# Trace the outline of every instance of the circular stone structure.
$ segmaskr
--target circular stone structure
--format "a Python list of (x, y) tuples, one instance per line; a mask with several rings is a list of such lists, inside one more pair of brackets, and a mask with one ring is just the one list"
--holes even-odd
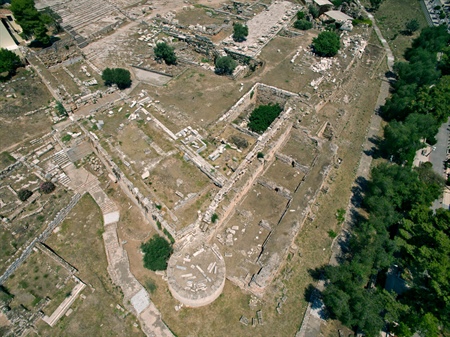
[(173, 253), (169, 260), (167, 270), (168, 285), (173, 297), (185, 305), (192, 307), (198, 307), (210, 304), (221, 294), (225, 283), (225, 272), (226, 274), (225, 262), (217, 247), (212, 247), (205, 244), (196, 244), (192, 243), (185, 246), (180, 251)]

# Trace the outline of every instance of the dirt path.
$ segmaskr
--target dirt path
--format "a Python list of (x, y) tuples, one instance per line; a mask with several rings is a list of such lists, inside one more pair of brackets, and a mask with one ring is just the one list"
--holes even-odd
[[(386, 99), (389, 95), (389, 77), (381, 82), (380, 90), (377, 101), (366, 136), (366, 140), (363, 145), (361, 157), (356, 174), (357, 179), (352, 187), (358, 187), (357, 181), (366, 180), (369, 178), (372, 161), (371, 150), (373, 146), (371, 139), (375, 137), (379, 134), (381, 125), (381, 118), (377, 113), (380, 107), (384, 104)], [(309, 303), (300, 328), (295, 337), (313, 337), (321, 335), (320, 328), (322, 321), (320, 313), (323, 304), (319, 298), (313, 295)], [(332, 253), (329, 262), (330, 265), (338, 265), (338, 258), (341, 254), (341, 248), (348, 238), (348, 230), (352, 223), (352, 215), (360, 206), (362, 200), (359, 195), (353, 193), (350, 197), (346, 212), (346, 219), (340, 234), (334, 241), (332, 247)], [(391, 73), (393, 71), (394, 57), (392, 52), (377, 25), (374, 18), (371, 14), (366, 12), (366, 14), (372, 20), (374, 29), (386, 52), (387, 58), (387, 65)], [(324, 289), (324, 281), (319, 281), (316, 287), (320, 291)]]

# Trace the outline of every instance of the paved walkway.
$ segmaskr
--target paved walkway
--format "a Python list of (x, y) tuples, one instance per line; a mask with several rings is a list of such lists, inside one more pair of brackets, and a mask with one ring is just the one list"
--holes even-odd
[(117, 231), (117, 226), (120, 216), (119, 210), (114, 202), (110, 200), (103, 190), (101, 189), (99, 180), (93, 175), (83, 168), (78, 169), (72, 164), (66, 168), (66, 173), (71, 179), (72, 188), (78, 192), (88, 192), (99, 206), (103, 214), (104, 226), (104, 231), (103, 236), (108, 263), (108, 272), (114, 284), (120, 286), (124, 295), (123, 303), (128, 309), (132, 310), (139, 320), (143, 331), (147, 336), (156, 337), (172, 337), (174, 336), (162, 320), (160, 312), (151, 301), (148, 293), (131, 272), (127, 253), (119, 242)]
[[(429, 157), (430, 161), (433, 165), (433, 170), (440, 176), (445, 177), (444, 163), (447, 158), (447, 152), (449, 148), (450, 142), (450, 118), (448, 118), (447, 122), (442, 124), (436, 137), (437, 142), (434, 147), (435, 150), (430, 153)], [(443, 195), (433, 203), (432, 209), (442, 208), (449, 209), (449, 195), (450, 193), (448, 188), (445, 188)]]
[[(356, 177), (369, 178), (372, 159), (370, 154), (373, 144), (370, 139), (378, 135), (380, 131), (381, 123), (381, 118), (377, 113), (380, 107), (384, 104), (386, 99), (389, 95), (390, 83), (388, 77), (386, 81), (382, 81), (379, 94), (374, 112), (372, 116), (363, 149), (356, 175)], [(296, 337), (312, 337), (321, 336), (320, 327), (322, 322), (321, 311), (323, 304), (319, 298), (313, 295), (305, 313), (300, 330), (296, 333)], [(347, 240), (348, 236), (348, 230), (352, 221), (351, 216), (354, 210), (359, 207), (360, 200), (354, 203), (354, 195), (351, 195), (346, 213), (346, 220), (344, 225), (340, 234), (333, 243), (332, 252), (329, 263), (331, 265), (338, 265), (337, 259), (341, 253), (341, 244)], [(366, 15), (372, 20), (374, 29), (386, 52), (387, 58), (387, 64), (390, 71), (393, 72), (394, 56), (387, 42), (382, 35), (381, 32), (377, 26), (374, 18), (371, 14), (366, 12)], [(324, 289), (324, 281), (319, 281), (316, 287), (320, 291)], [(357, 185), (355, 180), (354, 188)]]

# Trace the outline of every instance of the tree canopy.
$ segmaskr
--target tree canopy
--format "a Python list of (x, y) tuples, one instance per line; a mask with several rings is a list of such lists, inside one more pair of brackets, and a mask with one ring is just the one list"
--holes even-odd
[(267, 105), (261, 105), (254, 109), (249, 118), (248, 128), (252, 131), (259, 133), (263, 133), (272, 123), (279, 115), (281, 113), (282, 109), (279, 104), (269, 104)]
[(232, 74), (237, 65), (237, 63), (232, 57), (228, 56), (224, 56), (222, 57), (218, 57), (215, 62), (215, 73), (221, 75), (223, 74), (230, 75)]
[[(420, 336), (435, 337), (448, 334), (450, 327), (450, 228), (450, 210), (439, 209), (434, 212), (430, 209), (431, 203), (443, 194), (444, 179), (433, 171), (431, 163), (424, 163), (415, 168), (411, 168), (416, 151), (423, 146), (423, 139), (433, 145), (440, 124), (448, 118), (450, 78), (440, 76), (436, 53), (445, 48), (449, 39), (444, 28), (425, 28), (405, 55), (408, 62), (396, 66), (398, 80), (394, 87), (394, 93), (383, 108), (383, 113), (389, 112), (390, 121), (384, 129), (384, 137), (379, 144), (380, 153), (391, 159), (393, 163), (382, 163), (371, 170), (371, 180), (364, 185), (363, 207), (369, 216), (357, 220), (353, 225), (347, 251), (340, 265), (324, 267), (326, 286), (322, 299), (332, 315), (354, 330), (362, 330), (366, 336), (378, 336), (380, 331), (387, 323), (396, 336), (410, 337), (417, 331)], [(399, 294), (384, 290), (389, 271), (394, 265), (400, 273), (405, 285)]]
[(313, 45), (314, 51), (317, 55), (327, 57), (331, 57), (336, 55), (340, 48), (340, 40), (339, 36), (335, 33), (330, 31), (325, 31), (320, 33), (317, 37), (313, 39)]
[(43, 46), (47, 46), (50, 44), (51, 40), (50, 36), (47, 33), (47, 24), (54, 24), (54, 19), (50, 16), (46, 14), (42, 14), (35, 9), (35, 4), (34, 0), (12, 0), (10, 9), (13, 13), (16, 20), (23, 30), (23, 34), (28, 37), (34, 36), (36, 41)]
[(13, 52), (3, 48), (1, 48), (0, 51), (0, 74), (3, 73), (8, 73), (8, 75), (13, 75), (18, 67), (20, 67), (22, 64), (19, 57)]
[(144, 267), (151, 270), (155, 271), (160, 270), (165, 270), (167, 267), (167, 262), (169, 258), (172, 253), (172, 248), (169, 242), (159, 235), (155, 234), (149, 241), (141, 245), (141, 249), (144, 254)]
[(125, 69), (119, 68), (107, 68), (103, 71), (102, 75), (102, 79), (104, 80), (106, 86), (110, 86), (114, 84), (116, 84), (118, 88), (122, 90), (131, 86), (131, 76), (129, 71)]
[(241, 42), (245, 41), (247, 36), (248, 36), (248, 27), (239, 23), (235, 23), (233, 26), (233, 40), (236, 42)]
[(419, 21), (416, 19), (412, 19), (408, 21), (407, 21), (405, 25), (405, 30), (408, 35), (412, 35), (415, 32), (419, 30), (420, 26)]
[(306, 20), (302, 19), (299, 19), (294, 22), (294, 27), (297, 29), (304, 30), (308, 30), (312, 28), (312, 23)]
[(17, 192), (17, 194), (18, 198), (23, 202), (27, 200), (33, 193), (33, 192), (27, 189), (22, 189)]
[(154, 52), (157, 59), (161, 59), (165, 61), (166, 64), (171, 65), (176, 64), (177, 60), (177, 58), (174, 52), (174, 48), (164, 42), (160, 42), (162, 43), (157, 43), (155, 49), (154, 47)]

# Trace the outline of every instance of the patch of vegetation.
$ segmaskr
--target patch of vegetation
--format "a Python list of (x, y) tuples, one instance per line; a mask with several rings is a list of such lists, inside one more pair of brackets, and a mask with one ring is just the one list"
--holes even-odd
[(331, 57), (337, 54), (340, 48), (340, 40), (339, 36), (335, 33), (331, 31), (325, 31), (320, 33), (317, 37), (313, 39), (313, 45), (314, 51), (317, 55), (325, 57)]
[(259, 159), (263, 159), (264, 158), (264, 154), (262, 152), (258, 152), (257, 154), (257, 158)]
[(61, 139), (62, 141), (66, 143), (67, 142), (69, 142), (72, 138), (73, 137), (69, 134), (64, 135)]
[(211, 222), (213, 223), (217, 223), (216, 222), (219, 218), (219, 216), (215, 213), (214, 213), (211, 218)]
[(407, 22), (406, 21), (405, 28), (405, 33), (408, 35), (412, 35), (412, 34), (420, 29), (420, 25), (418, 20), (416, 19), (412, 19)]
[(338, 222), (338, 224), (342, 224), (345, 220), (345, 213), (346, 213), (345, 209), (341, 208), (337, 210), (336, 215), (336, 219)]
[(62, 117), (64, 116), (68, 116), (68, 114), (62, 103), (59, 101), (57, 101), (56, 104), (56, 109), (58, 116)]
[(384, 0), (370, 0), (370, 4), (371, 4), (373, 10), (377, 10), (380, 6), (383, 1)]
[(156, 221), (157, 228), (160, 230), (162, 230), (162, 226), (160, 221)]
[[(447, 45), (450, 41), (450, 36), (443, 25), (439, 27), (431, 27), (423, 29), (419, 37), (414, 40), (411, 48), (407, 50), (405, 57), (408, 62), (398, 62), (393, 66), (398, 78), (393, 87), (393, 94), (381, 109), (381, 116), (391, 122), (384, 128), (384, 137), (379, 146), (380, 154), (398, 163), (412, 165), (415, 152), (425, 145), (421, 139), (425, 139), (430, 145), (436, 142), (434, 135), (436, 134), (440, 124), (447, 120), (450, 113), (448, 109), (450, 105), (450, 67), (441, 61), (449, 59), (450, 51)], [(444, 52), (440, 63), (435, 55), (439, 52)]]
[(230, 141), (234, 144), (240, 149), (244, 149), (248, 147), (248, 141), (244, 138), (236, 135), (232, 135), (230, 138)]
[(267, 105), (262, 105), (254, 109), (249, 118), (248, 128), (252, 131), (259, 133), (263, 133), (281, 113), (282, 109), (279, 104), (269, 104)]
[(175, 242), (175, 240), (168, 230), (165, 228), (164, 227), (163, 232), (168, 238), (169, 240), (173, 245)]
[(15, 74), (17, 68), (21, 66), (22, 64), (19, 57), (13, 52), (9, 50), (2, 48), (0, 50), (0, 76), (2, 76), (2, 73), (5, 73), (3, 77), (6, 77), (11, 76)]
[[(348, 257), (338, 266), (326, 266), (324, 271), (327, 286), (322, 295), (325, 304), (332, 314), (344, 324), (369, 336), (377, 336), (383, 327), (389, 324), (396, 336), (411, 336), (418, 330), (425, 336), (448, 335), (450, 324), (450, 303), (448, 299), (450, 288), (447, 281), (450, 275), (450, 211), (441, 208), (434, 212), (430, 209), (431, 203), (442, 194), (444, 179), (434, 172), (429, 162), (412, 169), (411, 165), (416, 151), (422, 146), (421, 138), (434, 140), (439, 124), (446, 120), (450, 113), (444, 106), (450, 106), (450, 76), (440, 77), (436, 53), (445, 50), (450, 38), (444, 27), (424, 28), (405, 55), (408, 61), (394, 66), (399, 78), (394, 85), (394, 94), (383, 109), (392, 118), (385, 129), (384, 138), (379, 145), (381, 154), (389, 155), (393, 163), (384, 163), (372, 169), (371, 178), (364, 192), (363, 206), (369, 217), (360, 219), (352, 228)], [(402, 278), (408, 285), (400, 296), (384, 290), (386, 274), (393, 265), (399, 266)]]
[(172, 253), (172, 248), (170, 244), (164, 238), (160, 236), (155, 234), (148, 242), (141, 245), (141, 249), (144, 254), (144, 267), (153, 271), (162, 270), (166, 270), (167, 266), (167, 262), (169, 258)]
[(157, 286), (155, 282), (151, 279), (147, 279), (145, 282), (145, 288), (152, 294), (157, 290)]
[(50, 181), (45, 181), (47, 182), (43, 182), (40, 186), (40, 191), (45, 194), (49, 194), (53, 192), (54, 191), (56, 187), (54, 183)]
[(47, 26), (59, 27), (54, 18), (46, 12), (41, 13), (36, 10), (34, 0), (12, 0), (10, 9), (13, 13), (16, 20), (23, 30), (22, 36), (28, 38), (34, 36), (34, 46), (45, 47), (49, 46), (54, 40), (48, 33)]
[(15, 163), (16, 160), (15, 159), (9, 152), (5, 151), (1, 153), (0, 154), (0, 162), (2, 165), (2, 167), (6, 167), (14, 163)]
[(318, 18), (320, 13), (318, 8), (314, 5), (312, 4), (308, 6), (308, 10), (311, 15), (312, 15), (314, 19)]
[(333, 239), (337, 237), (337, 233), (335, 231), (331, 230), (329, 230), (328, 233), (329, 237)]
[(222, 57), (218, 57), (215, 62), (215, 73), (220, 75), (224, 74), (225, 75), (231, 75), (235, 69), (237, 65), (237, 63), (232, 57), (228, 56), (224, 56)]
[(313, 25), (312, 24), (311, 22), (303, 19), (299, 19), (294, 22), (294, 28), (301, 30), (307, 30), (311, 29)]
[(236, 42), (241, 42), (245, 41), (247, 36), (248, 36), (248, 27), (239, 23), (235, 23), (233, 26), (233, 40)]
[(157, 59), (162, 60), (168, 65), (172, 65), (176, 64), (177, 60), (173, 47), (164, 42), (160, 42), (162, 43), (157, 43), (155, 49), (154, 47), (154, 52)]
[(131, 86), (131, 75), (129, 71), (125, 69), (119, 68), (107, 68), (103, 71), (102, 75), (102, 79), (103, 79), (106, 86), (111, 86), (114, 84), (116, 84), (118, 88), (122, 90)]
[(370, 19), (366, 18), (362, 19), (356, 19), (352, 20), (352, 24), (355, 26), (361, 24), (365, 24), (369, 26), (370, 27), (371, 27), (373, 23), (372, 22)]
[(298, 11), (296, 14), (296, 16), (297, 20), (301, 20), (305, 18), (305, 13), (302, 11)]
[(33, 192), (27, 189), (20, 189), (17, 194), (19, 199), (23, 202), (25, 202), (33, 193)]

